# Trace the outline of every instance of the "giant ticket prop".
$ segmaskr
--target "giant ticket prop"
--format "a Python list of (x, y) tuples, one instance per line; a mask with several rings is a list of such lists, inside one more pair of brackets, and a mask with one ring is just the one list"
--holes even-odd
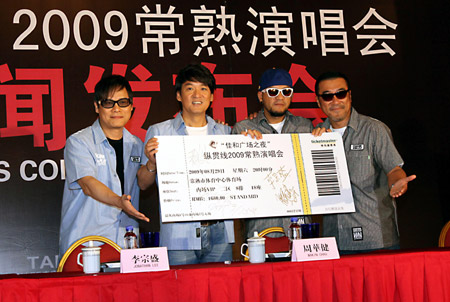
[(240, 135), (178, 136), (158, 136), (159, 145), (157, 154), (158, 180), (162, 222), (213, 220), (244, 218), (288, 216), (350, 212), (355, 211), (343, 145), (341, 136), (336, 133), (326, 133), (319, 137), (315, 137), (310, 134), (291, 134), (263, 135), (263, 139), (259, 140)]

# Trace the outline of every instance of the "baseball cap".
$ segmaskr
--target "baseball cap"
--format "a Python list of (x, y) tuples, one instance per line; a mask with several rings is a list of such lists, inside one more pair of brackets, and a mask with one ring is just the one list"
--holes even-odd
[(286, 85), (292, 88), (292, 79), (290, 75), (286, 70), (277, 68), (272, 68), (274, 69), (269, 69), (264, 72), (260, 79), (258, 90), (261, 91), (268, 87), (274, 86), (277, 85)]

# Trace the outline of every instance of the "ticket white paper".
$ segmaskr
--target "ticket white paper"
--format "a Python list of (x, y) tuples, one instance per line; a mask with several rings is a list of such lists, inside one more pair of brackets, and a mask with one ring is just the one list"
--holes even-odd
[(336, 133), (326, 133), (319, 137), (315, 137), (310, 134), (289, 134), (263, 135), (263, 139), (259, 140), (240, 135), (174, 136), (158, 136), (157, 171), (162, 222), (213, 220), (265, 217), (290, 216), (351, 212), (355, 211), (345, 155), (341, 136)]

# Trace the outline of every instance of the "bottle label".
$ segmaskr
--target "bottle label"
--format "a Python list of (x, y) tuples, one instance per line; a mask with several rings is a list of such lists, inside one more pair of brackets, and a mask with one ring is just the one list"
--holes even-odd
[(290, 240), (301, 239), (301, 237), (300, 228), (298, 227), (291, 227), (289, 230), (289, 238)]
[(136, 239), (136, 237), (132, 236), (127, 236), (124, 238), (125, 242), (125, 248), (128, 249), (132, 249), (137, 248)]
[(293, 228), (292, 231), (292, 237), (290, 238), (295, 239), (300, 239), (300, 232), (299, 228)]

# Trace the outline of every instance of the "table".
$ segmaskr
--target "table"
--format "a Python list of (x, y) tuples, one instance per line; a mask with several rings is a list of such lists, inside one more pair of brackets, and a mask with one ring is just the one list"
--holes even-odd
[(197, 302), (208, 301), (297, 301), (386, 301), (450, 301), (450, 248), (439, 249), (387, 252), (344, 256), (337, 260), (316, 261), (299, 263), (281, 262), (254, 264), (238, 262), (230, 264), (214, 263), (210, 264), (178, 266), (164, 272), (123, 274), (115, 273), (102, 273), (95, 275), (87, 275), (55, 273), (28, 275), (0, 275), (0, 302), (21, 301), (131, 301), (193, 301)]

